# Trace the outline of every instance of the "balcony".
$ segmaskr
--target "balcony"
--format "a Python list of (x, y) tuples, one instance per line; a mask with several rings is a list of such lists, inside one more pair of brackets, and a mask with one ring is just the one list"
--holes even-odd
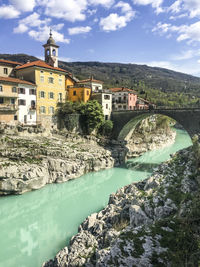
[(33, 110), (32, 111), (36, 110), (36, 106), (34, 105), (33, 105), (29, 107), (29, 110)]
[(18, 109), (17, 105), (13, 104), (0, 104), (0, 111), (17, 111)]

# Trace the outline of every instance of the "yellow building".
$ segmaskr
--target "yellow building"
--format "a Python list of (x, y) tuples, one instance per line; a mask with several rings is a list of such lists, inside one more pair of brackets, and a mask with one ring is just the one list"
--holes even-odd
[(32, 62), (27, 63), (21, 66), (16, 67), (16, 76), (21, 79), (35, 83), (37, 87), (37, 97), (36, 101), (37, 113), (37, 120), (43, 124), (43, 126), (48, 126), (52, 121), (52, 116), (55, 112), (58, 102), (64, 102), (66, 97), (66, 81), (65, 77), (68, 72), (61, 68), (57, 67), (58, 59), (58, 47), (52, 37), (52, 35), (50, 32), (50, 36), (47, 42), (48, 43), (44, 45), (45, 49), (45, 61), (39, 60)]
[(79, 85), (75, 85), (68, 88), (68, 100), (74, 102), (82, 102), (86, 103), (89, 99), (90, 101), (91, 93), (91, 88), (87, 87), (89, 86)]

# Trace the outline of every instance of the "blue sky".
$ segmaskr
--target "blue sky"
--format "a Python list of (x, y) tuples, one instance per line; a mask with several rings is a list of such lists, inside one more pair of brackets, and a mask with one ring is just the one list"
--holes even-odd
[(0, 0), (0, 53), (24, 53), (43, 58), (43, 49), (42, 45), (46, 42), (51, 27), (53, 31), (53, 37), (60, 46), (59, 53), (59, 59), (67, 61), (90, 61), (113, 62), (144, 64), (151, 66), (157, 66), (195, 75), (200, 77), (200, 0), (87, 0)]

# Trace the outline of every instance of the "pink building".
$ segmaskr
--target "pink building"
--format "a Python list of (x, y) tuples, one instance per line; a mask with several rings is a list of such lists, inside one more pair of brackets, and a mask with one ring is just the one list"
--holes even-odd
[(123, 87), (119, 88), (110, 88), (110, 90), (112, 93), (112, 109), (115, 110), (133, 110), (136, 108), (137, 96), (136, 92), (133, 90), (126, 88)]
[[(150, 102), (144, 99), (138, 97), (136, 104), (136, 109), (149, 109)], [(152, 103), (151, 105), (153, 105)]]

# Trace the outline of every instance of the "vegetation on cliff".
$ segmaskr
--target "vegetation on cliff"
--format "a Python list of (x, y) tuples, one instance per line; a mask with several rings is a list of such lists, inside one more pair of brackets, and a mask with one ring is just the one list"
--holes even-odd
[[(78, 128), (80, 123), (81, 129), (85, 134), (90, 134), (94, 131), (108, 136), (111, 132), (113, 125), (111, 121), (105, 121), (102, 109), (102, 106), (95, 100), (91, 100), (86, 103), (80, 102), (81, 103), (77, 102), (74, 103), (70, 101), (66, 101), (65, 103), (59, 103), (56, 113), (56, 115), (61, 123), (62, 124), (69, 130), (73, 130), (74, 127)], [(79, 116), (74, 116), (72, 115), (81, 115)], [(68, 116), (71, 115), (73, 116)]]

